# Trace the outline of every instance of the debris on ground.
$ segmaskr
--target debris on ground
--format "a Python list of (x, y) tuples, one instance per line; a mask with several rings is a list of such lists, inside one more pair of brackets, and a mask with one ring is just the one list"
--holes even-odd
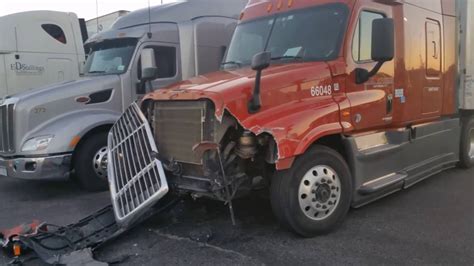
[(189, 235), (189, 238), (194, 241), (202, 243), (207, 243), (212, 238), (213, 234), (212, 230), (209, 228), (198, 228), (198, 229), (191, 231)]
[[(109, 262), (99, 262), (93, 258), (94, 251), (105, 243), (115, 238), (154, 215), (167, 210), (178, 202), (176, 199), (169, 199), (165, 204), (156, 206), (141, 217), (143, 218), (127, 228), (121, 227), (116, 223), (113, 207), (110, 205), (81, 220), (77, 223), (66, 226), (59, 226), (35, 221), (30, 224), (20, 225), (11, 229), (0, 231), (0, 245), (3, 249), (8, 250), (7, 254), (14, 257), (10, 265), (22, 265), (24, 261), (38, 258), (45, 263), (53, 265), (82, 265), (99, 266), (120, 263), (128, 259), (130, 256), (122, 256)], [(35, 256), (23, 257), (29, 251), (33, 251)]]
[(74, 251), (69, 254), (64, 254), (66, 255), (61, 256), (55, 265), (59, 264), (60, 265), (76, 265), (97, 266), (105, 266), (110, 265), (107, 263), (98, 261), (93, 258), (93, 253), (91, 248), (88, 248), (80, 250)]
[(40, 231), (47, 231), (47, 225), (37, 220), (35, 220), (28, 224), (22, 224), (10, 229), (6, 229), (0, 230), (0, 246), (7, 254), (15, 256), (20, 256), (25, 248), (21, 242), (19, 237), (27, 237), (35, 235)]

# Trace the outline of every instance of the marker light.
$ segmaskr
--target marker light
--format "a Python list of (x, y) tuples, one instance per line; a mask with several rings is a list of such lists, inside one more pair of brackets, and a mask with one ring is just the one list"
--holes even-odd
[(267, 7), (267, 12), (270, 12), (272, 9), (273, 8), (273, 4), (271, 3), (269, 3)]
[(282, 6), (283, 5), (282, 0), (279, 0), (279, 1), (277, 5), (277, 10), (280, 10)]

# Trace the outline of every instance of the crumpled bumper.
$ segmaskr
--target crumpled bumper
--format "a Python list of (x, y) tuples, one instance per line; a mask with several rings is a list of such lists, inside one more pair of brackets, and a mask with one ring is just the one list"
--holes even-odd
[(71, 169), (71, 154), (63, 154), (63, 155), (29, 158), (17, 158), (9, 159), (0, 157), (0, 177), (5, 177), (5, 176), (22, 179), (31, 180), (59, 179), (68, 177)]

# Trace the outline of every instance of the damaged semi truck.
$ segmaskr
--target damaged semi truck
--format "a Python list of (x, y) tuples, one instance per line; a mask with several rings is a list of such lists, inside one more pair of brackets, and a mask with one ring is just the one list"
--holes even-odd
[(330, 231), (341, 223), (350, 207), (358, 207), (399, 190), (407, 188), (436, 173), (455, 166), (470, 167), (474, 164), (474, 150), (472, 26), (473, 3), (469, 1), (432, 0), (250, 0), (242, 14), (223, 63), (221, 71), (193, 78), (146, 95), (140, 104), (132, 104), (110, 131), (108, 143), (108, 161), (109, 181), (116, 219), (123, 226), (130, 224), (167, 194), (187, 195), (217, 199), (231, 204), (234, 198), (245, 196), (255, 188), (269, 187), (271, 204), (275, 215), (284, 226), (303, 236), (312, 236)]
[[(198, 75), (217, 70), (224, 55), (238, 21), (238, 17), (247, 0), (188, 0), (135, 11), (117, 20), (110, 30), (102, 32), (90, 38), (86, 43), (88, 54), (83, 77), (78, 80), (14, 95), (6, 99), (0, 106), (0, 176), (36, 180), (67, 177), (74, 170), (74, 177), (84, 188), (94, 191), (108, 188), (106, 167), (107, 157), (107, 133), (123, 112), (131, 103), (144, 96), (147, 91), (146, 83), (151, 82), (155, 89)], [(157, 69), (147, 67), (158, 65)]]

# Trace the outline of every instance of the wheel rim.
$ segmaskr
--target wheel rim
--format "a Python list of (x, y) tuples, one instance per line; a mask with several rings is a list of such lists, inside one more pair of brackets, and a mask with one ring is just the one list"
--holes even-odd
[(338, 175), (331, 167), (324, 165), (319, 165), (312, 168), (305, 174), (300, 183), (298, 196), (299, 200), (299, 204), (302, 211), (307, 217), (313, 220), (324, 220), (332, 214), (339, 204), (341, 195), (341, 183)]
[(474, 159), (474, 129), (473, 127), (470, 131), (470, 146), (469, 155), (471, 159)]
[(107, 179), (107, 147), (103, 147), (97, 151), (93, 158), (92, 164), (95, 172), (98, 177), (102, 179)]

